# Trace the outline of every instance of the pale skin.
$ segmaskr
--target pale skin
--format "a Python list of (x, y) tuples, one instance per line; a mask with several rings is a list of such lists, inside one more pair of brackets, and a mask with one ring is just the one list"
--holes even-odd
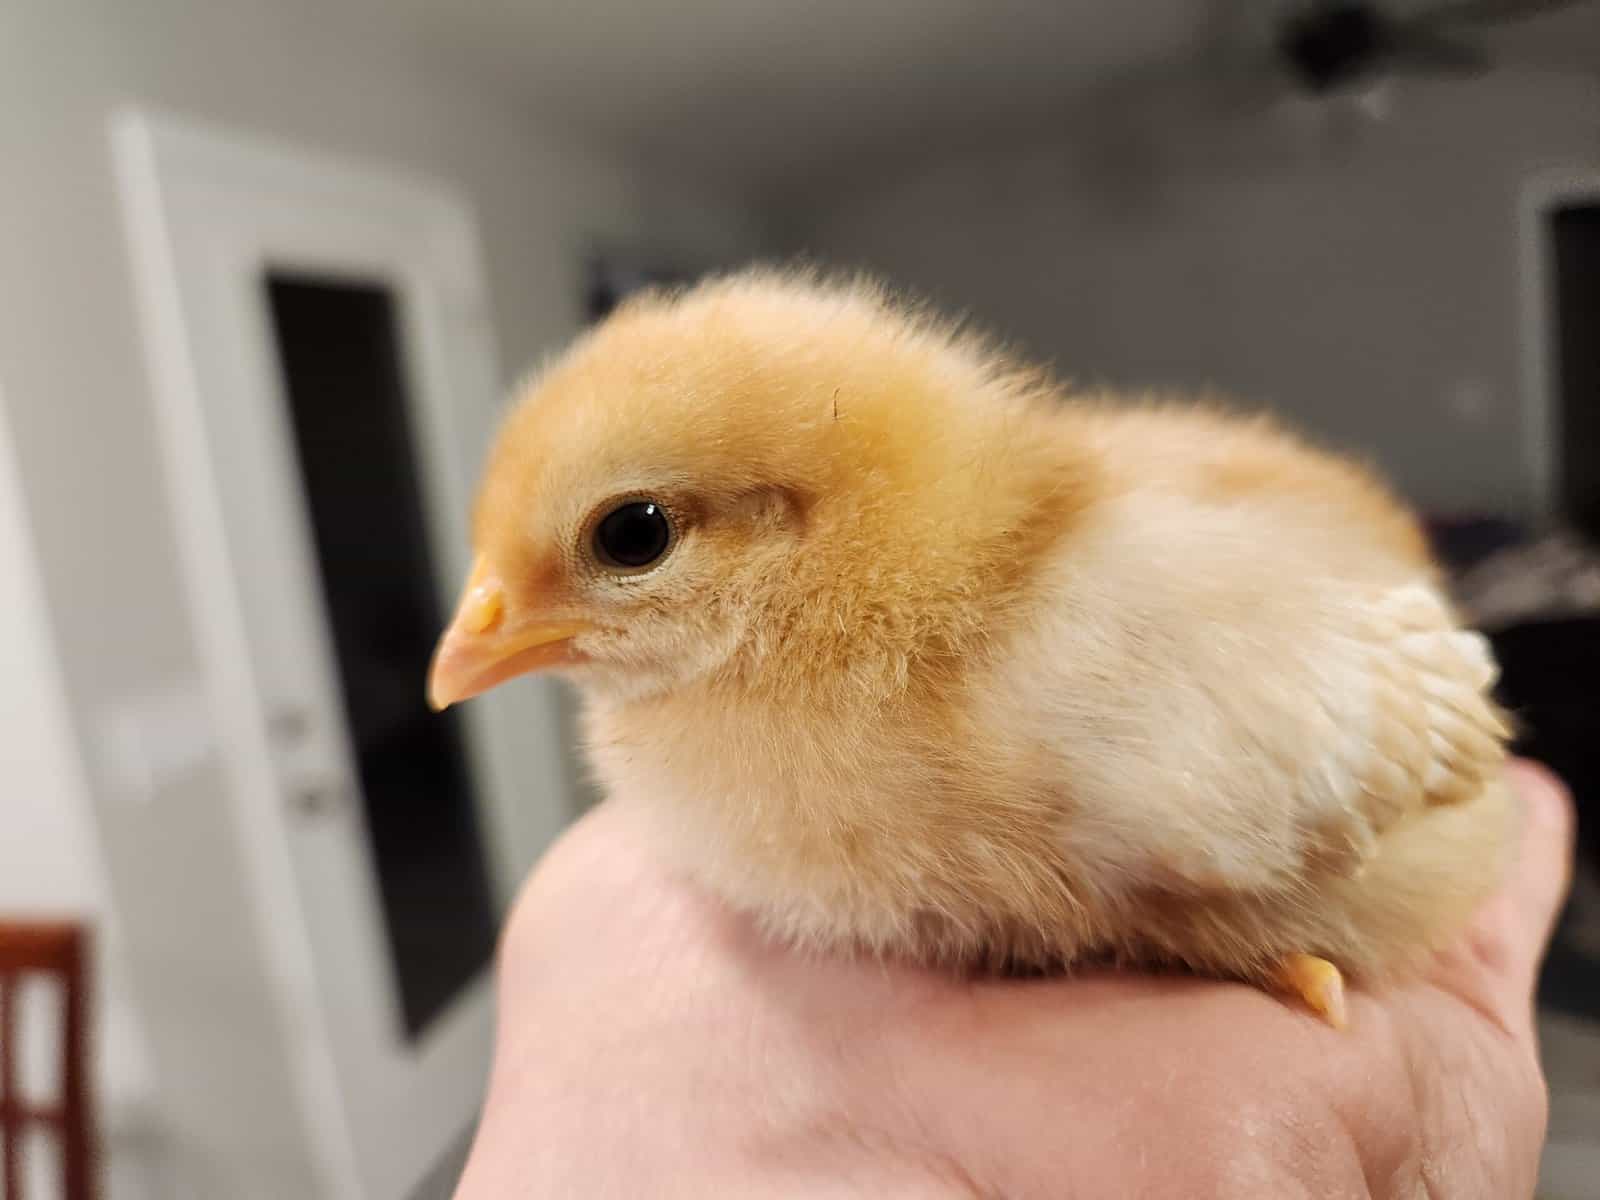
[(507, 924), (500, 962), (500, 1029), (489, 1096), (457, 1200), (519, 1200), (523, 1197), (911, 1197), (1374, 1198), (1492, 1200), (1532, 1196), (1547, 1110), (1531, 1012), (1534, 979), (1570, 873), (1572, 810), (1560, 783), (1521, 761), (1508, 767), (1525, 815), (1512, 874), (1459, 942), (1414, 982), (1349, 990), (1349, 1029), (1338, 1031), (1291, 1001), (1234, 983), (1094, 971), (1054, 980), (963, 980), (930, 969), (803, 955), (765, 941), (750, 923), (661, 865), (632, 797), (604, 804), (559, 841), (526, 885)]

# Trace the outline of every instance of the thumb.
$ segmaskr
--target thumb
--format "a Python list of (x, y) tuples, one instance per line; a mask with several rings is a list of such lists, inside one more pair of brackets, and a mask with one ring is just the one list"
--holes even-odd
[(1508, 780), (1521, 802), (1523, 813), (1521, 844), (1506, 885), (1513, 915), (1515, 951), (1522, 955), (1519, 966), (1531, 992), (1552, 931), (1572, 881), (1575, 819), (1570, 791), (1552, 771), (1530, 760), (1518, 759), (1508, 765)]
[(1571, 880), (1575, 823), (1571, 798), (1564, 784), (1545, 767), (1527, 760), (1513, 760), (1507, 767), (1507, 782), (1519, 802), (1521, 834), (1503, 885), (1476, 918), (1467, 938), (1477, 960), (1490, 971), (1487, 983), (1499, 1010), (1520, 1026), (1529, 1020), (1540, 967)]

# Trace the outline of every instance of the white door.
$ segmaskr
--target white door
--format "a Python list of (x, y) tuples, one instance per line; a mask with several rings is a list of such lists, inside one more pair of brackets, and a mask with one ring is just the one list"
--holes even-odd
[(434, 716), (423, 705), (426, 654), (465, 567), (464, 512), (498, 390), (473, 226), (466, 208), (434, 183), (136, 114), (119, 120), (115, 140), (190, 591), (254, 891), (300, 1074), (306, 1120), (331, 1195), (401, 1200), (470, 1127), (482, 1092), (492, 1036), (488, 968), (499, 914), (518, 877), (570, 810), (550, 694), (527, 688), (505, 705)]

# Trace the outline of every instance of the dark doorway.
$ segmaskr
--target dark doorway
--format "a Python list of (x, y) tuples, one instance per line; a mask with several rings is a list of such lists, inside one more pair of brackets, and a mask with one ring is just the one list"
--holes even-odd
[(272, 270), (264, 278), (291, 416), (303, 491), (312, 524), (325, 608), (335, 643), (348, 732), (355, 750), (390, 951), (408, 1035), (415, 1037), (490, 960), (496, 923), (476, 813), (475, 789), (455, 712), (431, 713), (424, 700), (424, 679), (434, 640), (442, 625), (410, 425), (394, 293), (381, 283), (334, 280)]
[(1558, 445), (1559, 497), (1563, 513), (1593, 540), (1600, 540), (1600, 204), (1561, 206), (1549, 215), (1546, 236), (1553, 270), (1552, 293), (1554, 376), (1558, 401)]
[[(1593, 613), (1554, 616), (1499, 632), (1494, 642), (1503, 670), (1502, 691), (1524, 727), (1518, 749), (1552, 765), (1572, 789), (1578, 812), (1578, 851), (1573, 892), (1557, 928), (1546, 962), (1540, 996), (1545, 1005), (1592, 1019), (1600, 1018), (1600, 693), (1600, 616)], [(1600, 203), (1565, 204), (1550, 210), (1541, 233), (1551, 272), (1548, 303), (1552, 395), (1556, 410), (1554, 445), (1558, 511), (1562, 519), (1593, 543), (1600, 543)]]

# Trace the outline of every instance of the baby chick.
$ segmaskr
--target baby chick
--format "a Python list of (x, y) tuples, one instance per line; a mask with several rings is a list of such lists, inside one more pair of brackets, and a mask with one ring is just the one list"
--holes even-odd
[(1496, 674), (1484, 640), (1457, 627), (1416, 523), (1363, 468), (1306, 447), (1267, 423), (1210, 410), (1073, 396), (970, 336), (867, 285), (756, 271), (628, 304), (529, 385), (494, 446), (475, 513), (473, 574), (431, 669), (431, 701), (442, 708), (532, 669), (558, 669), (582, 687), (589, 757), (611, 792), (646, 799), (667, 844), (707, 884), (785, 939), (955, 964), (1055, 968), (1088, 958), (1178, 966), (1293, 991), (1337, 1026), (1345, 1020), (1344, 979), (1406, 970), (1455, 932), (1498, 879), (1509, 811), (1499, 772), (1507, 730), (1485, 693)]

